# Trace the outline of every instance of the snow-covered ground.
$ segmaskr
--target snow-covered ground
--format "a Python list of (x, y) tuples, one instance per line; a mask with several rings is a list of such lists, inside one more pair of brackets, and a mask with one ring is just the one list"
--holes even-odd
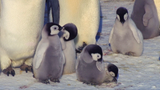
[[(38, 82), (32, 77), (32, 73), (30, 71), (29, 73), (21, 72), (19, 68), (15, 69), (16, 73), (15, 77), (9, 76), (9, 77), (1, 73), (0, 78), (0, 90), (16, 90), (20, 89), (33, 90), (55, 90), (59, 89), (70, 90), (82, 90), (86, 89), (91, 90), (98, 90), (96, 89), (104, 90), (102, 89), (109, 90), (126, 90), (130, 89), (139, 90), (160, 89), (160, 61), (158, 60), (159, 56), (160, 48), (160, 37), (157, 37), (152, 39), (146, 40), (144, 40), (144, 51), (142, 56), (138, 57), (126, 56), (127, 55), (117, 54), (111, 54), (103, 56), (104, 60), (108, 61), (118, 66), (119, 70), (119, 78), (117, 84), (117, 86), (111, 88), (108, 84), (104, 84), (100, 86), (92, 86), (84, 84), (83, 83), (76, 80), (76, 74), (65, 75), (64, 74), (60, 80), (60, 83), (56, 83), (44, 84)], [(107, 2), (110, 0), (101, 0), (102, 13), (104, 14), (102, 15), (103, 21), (103, 28), (100, 39), (98, 40), (97, 44), (99, 44), (103, 49), (104, 53), (106, 52), (107, 48), (110, 31), (114, 23), (114, 22), (116, 15), (115, 13), (117, 8), (121, 6), (126, 7), (128, 10), (130, 14), (133, 6), (133, 2)]]

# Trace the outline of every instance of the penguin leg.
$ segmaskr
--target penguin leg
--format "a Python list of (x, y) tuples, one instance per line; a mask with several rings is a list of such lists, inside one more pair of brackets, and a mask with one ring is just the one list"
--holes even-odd
[(30, 59), (26, 59), (24, 63), (20, 68), (21, 70), (26, 71), (26, 73), (29, 71), (33, 72), (32, 65), (31, 67), (32, 58), (28, 58)]
[(19, 68), (23, 71), (26, 71), (26, 73), (29, 71), (33, 72), (31, 71), (33, 71), (32, 66), (29, 66), (25, 64), (24, 64)]
[(95, 82), (85, 82), (84, 80), (83, 84), (92, 85), (94, 86), (97, 85)]
[(41, 82), (45, 84), (50, 84), (49, 80), (38, 80)]
[(8, 77), (9, 75), (10, 73), (13, 77), (15, 75), (15, 71), (11, 68), (11, 61), (5, 50), (3, 50), (0, 46), (0, 66), (2, 67), (0, 67), (3, 73), (7, 75)]
[(94, 85), (98, 85), (98, 83), (96, 83), (96, 82), (93, 77), (90, 82), (90, 84), (96, 86)]
[(97, 85), (97, 84), (93, 82), (89, 83), (94, 86)]
[(135, 53), (133, 52), (126, 52), (125, 55), (131, 56), (135, 56)]
[(61, 83), (60, 82), (58, 78), (50, 78), (50, 81), (57, 83)]
[(86, 81), (83, 81), (83, 84), (85, 84), (89, 85), (90, 83)]
[(118, 50), (116, 50), (116, 53), (119, 53), (117, 54), (122, 53)]
[[(50, 84), (49, 79), (48, 75), (49, 77), (47, 69), (42, 70), (40, 69), (36, 72), (34, 72), (34, 78), (35, 78), (40, 82), (41, 82), (45, 84)], [(40, 71), (39, 72), (39, 70), (40, 70)]]
[(77, 50), (76, 48), (76, 52), (78, 53), (81, 53), (83, 49), (86, 45), (87, 45), (84, 41), (83, 44), (80, 48), (79, 46)]
[(12, 69), (11, 64), (8, 68), (3, 70), (3, 73), (7, 75), (8, 77), (9, 75), (10, 73), (13, 77), (15, 75), (15, 71)]

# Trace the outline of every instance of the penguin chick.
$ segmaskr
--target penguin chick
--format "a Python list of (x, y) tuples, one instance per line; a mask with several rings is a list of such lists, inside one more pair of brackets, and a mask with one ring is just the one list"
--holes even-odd
[[(106, 78), (105, 82), (109, 82), (112, 81), (117, 82), (119, 75), (118, 67), (115, 65), (109, 62), (105, 61), (104, 60), (103, 65), (104, 67), (107, 75), (106, 76), (107, 80)], [(109, 77), (114, 77), (112, 78)]]
[(129, 18), (128, 11), (126, 8), (122, 7), (118, 8), (116, 12), (117, 16), (116, 15), (115, 23), (111, 31), (109, 39), (109, 43), (111, 44), (111, 48), (113, 52), (117, 53), (121, 53), (127, 55), (136, 56), (140, 56), (142, 54), (143, 50), (143, 38), (142, 34), (136, 26), (132, 20), (132, 19)]
[(77, 63), (76, 67), (76, 71), (77, 79), (82, 82), (88, 84), (95, 85), (99, 85), (103, 83), (103, 82), (107, 82), (118, 81), (116, 80), (115, 80), (117, 76), (118, 72), (117, 68), (114, 67), (116, 66), (109, 64), (110, 65), (103, 63), (103, 58), (102, 60), (103, 55), (102, 50), (100, 46), (93, 44), (91, 44), (87, 46), (82, 50), (82, 52), (79, 57)]
[(61, 26), (57, 24), (53, 23), (47, 23), (44, 27), (42, 31), (42, 38), (38, 44), (34, 57), (33, 62), (33, 73), (35, 78), (39, 81), (43, 83), (49, 83), (49, 80), (53, 82), (59, 82), (59, 80), (62, 75), (65, 62), (65, 58), (63, 53), (61, 44), (60, 39), (58, 35), (59, 31), (61, 30)]
[(70, 23), (64, 25), (62, 30), (61, 32), (63, 33), (61, 37), (61, 41), (63, 49), (64, 55), (65, 55), (65, 59), (66, 63), (65, 62), (64, 70), (63, 74), (68, 74), (75, 73), (76, 60), (76, 56), (75, 47), (74, 39), (77, 35), (77, 28), (74, 24)]

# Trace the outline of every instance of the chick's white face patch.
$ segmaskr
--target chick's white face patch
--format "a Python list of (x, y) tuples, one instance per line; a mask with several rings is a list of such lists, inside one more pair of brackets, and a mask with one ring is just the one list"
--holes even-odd
[(116, 16), (119, 21), (120, 21), (120, 18), (118, 14)]
[(112, 77), (115, 77), (115, 73), (111, 71), (112, 72), (109, 72)]
[(50, 27), (51, 33), (50, 34), (52, 35), (60, 33), (59, 32), (59, 27), (56, 25), (54, 25)]
[(127, 12), (124, 16), (124, 20), (126, 21), (128, 17), (128, 13)]
[(67, 40), (69, 39), (70, 35), (71, 34), (67, 31), (65, 30), (63, 31), (64, 33), (63, 37)]
[(91, 55), (93, 60), (97, 61), (97, 60), (101, 58), (101, 55), (98, 53), (92, 53)]

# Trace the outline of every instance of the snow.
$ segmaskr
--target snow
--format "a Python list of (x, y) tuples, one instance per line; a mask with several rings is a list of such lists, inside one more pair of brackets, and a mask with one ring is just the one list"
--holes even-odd
[[(142, 56), (138, 57), (126, 56), (127, 55), (117, 54), (111, 53), (103, 57), (105, 61), (108, 61), (116, 65), (119, 69), (119, 76), (118, 81), (116, 86), (112, 87), (108, 84), (104, 84), (100, 86), (94, 86), (83, 84), (83, 83), (76, 80), (76, 74), (65, 75), (64, 74), (60, 80), (60, 83), (55, 83), (51, 82), (50, 84), (45, 84), (38, 82), (33, 78), (33, 74), (31, 72), (25, 73), (27, 72), (21, 72), (19, 68), (13, 69), (16, 71), (16, 75), (14, 77), (10, 76), (9, 77), (1, 73), (0, 78), (0, 90), (16, 90), (20, 89), (31, 90), (55, 90), (59, 89), (63, 90), (82, 90), (86, 89), (91, 90), (96, 90), (100, 89), (101, 90), (105, 89), (112, 90), (126, 90), (130, 89), (139, 90), (160, 89), (160, 61), (158, 60), (160, 51), (160, 37), (154, 37), (156, 38), (145, 40), (144, 41), (144, 50)], [(125, 1), (121, 2), (113, 2), (101, 0), (101, 1), (103, 24), (101, 36), (97, 43), (99, 45), (103, 48), (103, 52), (105, 53), (107, 52), (107, 48), (110, 31), (112, 29), (116, 15), (115, 13), (117, 8), (121, 6), (126, 7), (128, 10), (130, 14), (133, 6), (133, 2), (129, 2)]]

